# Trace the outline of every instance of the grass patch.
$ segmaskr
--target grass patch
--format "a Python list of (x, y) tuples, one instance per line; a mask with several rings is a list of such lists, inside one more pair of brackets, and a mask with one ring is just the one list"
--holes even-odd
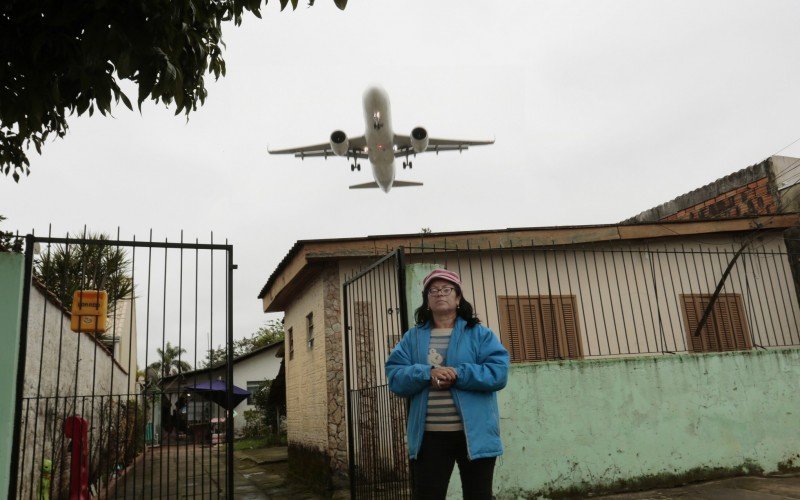
[(286, 446), (286, 436), (273, 436), (269, 436), (250, 438), (243, 438), (234, 442), (234, 450), (244, 450), (280, 446)]

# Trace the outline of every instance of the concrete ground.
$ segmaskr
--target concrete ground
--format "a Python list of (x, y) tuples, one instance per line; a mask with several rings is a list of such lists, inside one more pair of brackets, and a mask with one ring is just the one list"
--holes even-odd
[(235, 498), (249, 500), (273, 499), (278, 500), (340, 500), (349, 499), (349, 492), (345, 491), (335, 492), (331, 495), (322, 496), (311, 491), (302, 483), (298, 481), (289, 481), (288, 476), (287, 447), (282, 447), (235, 451)]
[[(764, 477), (744, 476), (656, 490), (603, 496), (604, 499), (623, 500), (675, 499), (686, 500), (757, 500), (800, 499), (800, 473)], [(288, 472), (286, 447), (236, 451), (236, 469), (237, 499), (240, 491), (244, 492), (246, 487), (249, 496), (240, 497), (250, 500), (266, 498), (282, 500), (296, 499), (303, 500), (321, 500), (331, 498), (315, 494), (304, 488), (300, 483), (288, 480)], [(349, 491), (340, 491), (333, 494), (333, 499), (340, 500), (349, 498)], [(240, 483), (243, 489), (239, 490)]]
[[(224, 498), (224, 447), (190, 446), (166, 446), (148, 450), (128, 471), (100, 493), (100, 498), (140, 499), (179, 498)], [(313, 492), (301, 482), (288, 479), (287, 447), (237, 450), (234, 455), (234, 498), (244, 500), (349, 500), (349, 491), (343, 490), (324, 496)], [(800, 499), (800, 472), (766, 477), (744, 476), (656, 490), (592, 497), (617, 500), (659, 500), (668, 499), (691, 500), (755, 500)]]
[(110, 481), (109, 485), (100, 492), (99, 498), (133, 500), (145, 499), (190, 498), (219, 498), (225, 487), (225, 447), (216, 446), (189, 445), (169, 445), (157, 447), (149, 447), (117, 478)]
[(633, 500), (663, 499), (698, 500), (702, 499), (717, 500), (757, 500), (800, 499), (800, 473), (764, 477), (746, 476), (717, 480), (671, 488), (632, 493), (602, 496), (606, 499)]
[[(108, 487), (104, 487), (98, 496), (104, 499), (122, 499), (126, 500), (192, 498), (225, 498), (225, 446), (181, 444), (149, 448), (117, 478), (110, 481)], [(337, 492), (332, 495), (323, 496), (314, 493), (302, 483), (288, 480), (287, 447), (277, 447), (238, 451), (234, 452), (234, 485), (233, 498), (244, 500), (274, 499), (279, 500), (324, 500), (349, 498), (348, 492)]]

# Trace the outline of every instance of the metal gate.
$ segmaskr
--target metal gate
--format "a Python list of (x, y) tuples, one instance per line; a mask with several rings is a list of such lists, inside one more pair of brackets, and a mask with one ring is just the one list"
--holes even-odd
[(126, 241), (84, 233), (79, 238), (25, 236), (25, 282), (9, 498), (46, 498), (39, 493), (46, 490), (50, 498), (229, 498), (233, 496), (233, 439), (232, 402), (232, 304), (233, 252), (230, 244), (209, 244), (161, 241)]
[(345, 332), (345, 362), (348, 405), (347, 409), (351, 494), (353, 498), (378, 499), (411, 498), (411, 479), (406, 444), (406, 401), (389, 391), (383, 367), (389, 353), (408, 328), (403, 257), (403, 249), (399, 248), (349, 279), (343, 285)]

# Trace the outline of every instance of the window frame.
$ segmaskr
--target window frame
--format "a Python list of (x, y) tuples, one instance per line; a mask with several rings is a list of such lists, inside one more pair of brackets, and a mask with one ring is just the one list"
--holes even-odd
[(313, 311), (306, 314), (306, 324), (307, 336), (306, 340), (308, 349), (312, 350), (314, 346), (314, 324)]
[[(247, 396), (246, 404), (251, 406), (254, 404), (253, 400), (255, 393), (255, 389), (256, 391), (266, 380), (262, 380), (260, 381), (246, 381), (246, 388), (251, 394)], [(254, 390), (251, 390), (251, 384), (256, 386)]]

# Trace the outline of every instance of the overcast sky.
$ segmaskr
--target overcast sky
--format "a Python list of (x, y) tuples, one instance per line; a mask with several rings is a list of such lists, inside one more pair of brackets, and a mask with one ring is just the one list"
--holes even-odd
[[(113, 117), (72, 118), (67, 138), (48, 143), (41, 156), (31, 153), (31, 175), (18, 183), (0, 177), (0, 212), (9, 218), (1, 228), (46, 233), (49, 222), (58, 235), (81, 228), (142, 238), (152, 228), (155, 239), (178, 240), (182, 228), (187, 240), (228, 239), (234, 246), (238, 269), (235, 280), (236, 337), (250, 333), (266, 319), (255, 296), (295, 240), (418, 232), (422, 226), (441, 231), (560, 225), (614, 223), (763, 159), (800, 138), (800, 40), (797, 35), (800, 1), (570, 1), (351, 0), (343, 13), (329, 0), (317, 0), (317, 6), (280, 13), (277, 0), (269, 3), (260, 20), (249, 16), (241, 27), (224, 26), (228, 77), (208, 82), (209, 100), (188, 121), (160, 105), (146, 104), (141, 114), (118, 106)], [(390, 94), (394, 132), (408, 135), (414, 126), (423, 125), (433, 137), (496, 138), (496, 145), (468, 151), (416, 157), (413, 171), (398, 170), (397, 179), (425, 182), (424, 187), (350, 191), (346, 186), (373, 180), (365, 162), (361, 172), (352, 173), (345, 158), (304, 160), (267, 156), (266, 149), (324, 142), (335, 128), (354, 136), (364, 134), (360, 96), (371, 83), (383, 86)], [(780, 154), (800, 156), (800, 141)]]

